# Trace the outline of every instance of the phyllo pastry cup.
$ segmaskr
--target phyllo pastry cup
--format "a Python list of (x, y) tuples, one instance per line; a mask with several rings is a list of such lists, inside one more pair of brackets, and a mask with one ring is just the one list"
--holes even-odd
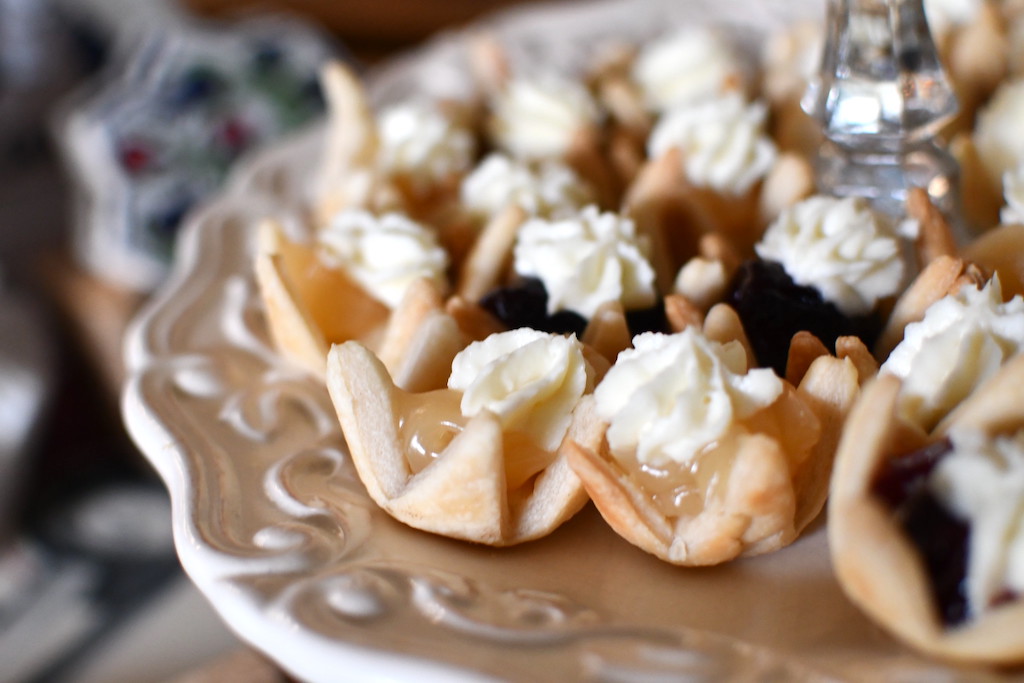
[(599, 420), (599, 430), (588, 429), (589, 442), (576, 438), (569, 448), (570, 461), (605, 520), (626, 540), (667, 562), (689, 566), (718, 564), (738, 557), (770, 552), (791, 543), (822, 509), (827, 491), (831, 460), (844, 416), (859, 389), (857, 369), (851, 360), (825, 356), (814, 359), (797, 388), (767, 369), (748, 370), (749, 352), (738, 340), (722, 344), (712, 341), (692, 326), (675, 335), (642, 334), (634, 339), (634, 349), (622, 353), (593, 396), (583, 399), (577, 413)]
[(415, 393), (399, 389), (378, 357), (356, 341), (334, 346), (328, 356), (327, 385), (358, 473), (372, 499), (392, 517), (415, 528), (445, 536), (495, 546), (510, 545), (545, 536), (581, 509), (587, 500), (585, 489), (568, 464), (564, 444), (571, 440), (587, 441), (596, 425), (582, 416), (569, 422), (580, 397), (592, 389), (598, 377), (575, 339), (523, 329), (497, 334), (470, 345), (455, 359), (449, 385)]
[[(1024, 426), (1024, 355), (1018, 354), (966, 399), (930, 434), (901, 418), (898, 406), (900, 379), (884, 374), (867, 386), (851, 411), (838, 452), (829, 505), (829, 536), (832, 558), (838, 579), (849, 598), (879, 624), (907, 644), (927, 654), (958, 662), (1001, 664), (1024, 663), (1024, 600), (1007, 592), (980, 611), (950, 626), (948, 607), (942, 604), (940, 583), (930, 578), (935, 572), (946, 573), (952, 569), (935, 566), (929, 571), (926, 554), (934, 556), (935, 548), (923, 551), (911, 538), (892, 504), (894, 488), (880, 486), (885, 474), (899, 471), (905, 473), (934, 472), (926, 456), (937, 448), (940, 453), (937, 467), (942, 465), (943, 440), (960, 433), (980, 433), (984, 439), (1013, 436), (1019, 444)], [(919, 496), (930, 484), (898, 479), (900, 488)], [(970, 579), (940, 582), (959, 591)], [(926, 516), (928, 524), (939, 524), (935, 508)], [(957, 543), (952, 534), (942, 533), (943, 545)], [(1007, 470), (996, 477), (1005, 483), (1016, 474)], [(1005, 491), (982, 491), (981, 498), (1001, 496)], [(999, 501), (1019, 510), (1024, 501)], [(1008, 538), (993, 537), (997, 543), (1008, 543)], [(967, 538), (976, 531), (970, 523)], [(973, 560), (965, 558), (969, 570)]]
[(390, 309), (371, 295), (341, 269), (326, 264), (318, 256), (314, 245), (289, 239), (277, 222), (267, 221), (260, 226), (254, 268), (267, 319), (268, 329), (275, 346), (284, 357), (314, 375), (323, 376), (326, 356), (331, 343), (354, 339), (359, 339), (372, 344), (381, 335), (390, 315)]
[(356, 339), (376, 347), (397, 310), (410, 307), (409, 300), (423, 297), (409, 292), (426, 281), (438, 300), (448, 288), (448, 256), (432, 229), (394, 211), (376, 214), (360, 209), (340, 211), (327, 225), (319, 227), (308, 241), (289, 239), (278, 224), (268, 220), (261, 226), (255, 263), (255, 270), (274, 342), (283, 355), (315, 374), (322, 376), (330, 344)]

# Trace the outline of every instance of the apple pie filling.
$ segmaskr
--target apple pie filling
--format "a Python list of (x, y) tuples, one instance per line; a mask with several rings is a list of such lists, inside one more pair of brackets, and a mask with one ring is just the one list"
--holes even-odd
[[(405, 393), (397, 399), (399, 440), (407, 459), (410, 471), (415, 475), (434, 462), (457, 435), (464, 429), (469, 418), (462, 414), (460, 407), (463, 395), (461, 391), (449, 389), (441, 389), (418, 394)], [(514, 429), (505, 431), (502, 436), (502, 448), (507, 489), (512, 492), (527, 483), (533, 476), (542, 471), (554, 460), (556, 454), (541, 447), (533, 436), (523, 431)]]
[(482, 341), (471, 344), (454, 358), (448, 388), (421, 393), (397, 392), (396, 402), (399, 438), (412, 473), (418, 473), (437, 459), (473, 416), (485, 410), (494, 414), (502, 424), (502, 448), (507, 489), (511, 491), (520, 487), (552, 463), (571, 420), (572, 412), (581, 396), (593, 383), (593, 372), (583, 357), (581, 347), (577, 339), (526, 329), (520, 329), (493, 335)]
[(793, 473), (806, 459), (821, 434), (821, 422), (788, 385), (775, 402), (729, 427), (727, 431), (698, 450), (690, 461), (683, 463), (668, 462), (660, 465), (645, 464), (637, 460), (635, 452), (616, 455), (618, 462), (631, 478), (650, 498), (657, 510), (667, 518), (692, 518), (700, 514), (710, 505), (724, 502), (739, 450), (750, 436), (757, 434), (769, 437), (779, 446)]

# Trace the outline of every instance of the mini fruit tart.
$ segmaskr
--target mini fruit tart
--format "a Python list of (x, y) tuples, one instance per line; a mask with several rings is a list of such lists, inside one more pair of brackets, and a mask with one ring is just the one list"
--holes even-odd
[[(536, 216), (508, 228), (507, 237), (503, 239), (506, 269), (491, 270), (489, 276), (477, 279), (482, 286), (458, 289), (466, 300), (476, 301), (509, 329), (524, 327), (560, 334), (572, 333), (603, 353), (610, 363), (617, 353), (628, 346), (631, 335), (644, 331), (665, 331), (669, 328), (668, 310), (673, 304), (660, 296), (655, 281), (655, 272), (648, 259), (650, 244), (637, 232), (635, 224), (629, 217), (615, 212), (600, 211), (596, 205), (590, 204), (574, 214), (550, 219)], [(486, 233), (479, 244), (487, 242), (491, 235)], [(473, 255), (466, 263), (476, 263)]]
[(744, 263), (735, 276), (728, 299), (742, 319), (760, 365), (773, 368), (779, 375), (785, 375), (790, 344), (794, 334), (804, 331), (814, 334), (827, 347), (833, 347), (838, 337), (850, 335), (857, 336), (871, 349), (881, 331), (883, 319), (879, 312), (880, 302), (900, 294), (909, 279), (908, 247), (889, 221), (860, 198), (836, 198), (818, 195), (806, 199), (782, 211), (755, 246), (758, 258)]
[(567, 462), (564, 444), (571, 440), (587, 441), (597, 424), (572, 414), (581, 398), (592, 391), (600, 376), (577, 339), (524, 328), (492, 335), (468, 346), (454, 358), (446, 386), (415, 393), (398, 389), (380, 359), (357, 341), (334, 346), (328, 357), (327, 385), (359, 475), (372, 499), (394, 518), (413, 527), (446, 536), (496, 546), (516, 544), (548, 534), (584, 506), (588, 496)]
[(471, 65), (484, 100), (486, 137), (500, 151), (518, 161), (532, 163), (555, 161), (568, 165), (591, 188), (599, 205), (606, 208), (617, 206), (621, 190), (612, 167), (604, 151), (604, 130), (606, 113), (599, 101), (586, 85), (578, 80), (553, 70), (538, 69), (530, 73), (515, 72), (503, 48), (494, 35), (479, 35), (470, 46)]
[(434, 232), (399, 213), (372, 214), (361, 209), (348, 209), (340, 212), (307, 243), (289, 239), (279, 225), (269, 221), (261, 227), (255, 260), (255, 272), (264, 303), (272, 339), (282, 355), (314, 374), (323, 376), (327, 353), (331, 345), (354, 338), (376, 347), (393, 310), (401, 303), (411, 282), (427, 278), (441, 293), (447, 290), (447, 254), (438, 243)]
[(748, 352), (739, 341), (722, 343), (711, 340), (693, 325), (674, 335), (647, 333), (633, 338), (634, 348), (622, 352), (591, 397), (584, 398), (578, 412), (597, 419), (601, 427), (589, 442), (576, 439), (569, 447), (570, 462), (606, 521), (625, 539), (662, 559), (680, 565), (712, 565), (739, 557), (769, 552), (789, 544), (822, 508), (827, 491), (831, 460), (843, 419), (858, 390), (858, 374), (852, 361), (824, 355), (813, 362), (796, 389), (769, 369), (749, 369)]
[(326, 64), (321, 77), (329, 106), (328, 128), (315, 191), (315, 213), (318, 223), (324, 223), (342, 209), (358, 207), (374, 210), (399, 209), (419, 221), (433, 222), (456, 201), (461, 180), (474, 164), (477, 152), (477, 137), (469, 110), (461, 103), (423, 98), (403, 100), (374, 112), (362, 81), (342, 62)]
[(930, 655), (967, 663), (1011, 664), (1024, 662), (1024, 563), (1024, 434), (1024, 356), (1018, 353), (959, 405), (936, 431), (929, 433), (905, 419), (900, 410), (901, 380), (885, 373), (866, 387), (850, 414), (838, 452), (829, 505), (829, 541), (836, 574), (846, 594), (873, 619), (909, 645)]
[(1011, 358), (1024, 350), (1024, 299), (1018, 295), (1007, 301), (1003, 300), (999, 277), (995, 276), (980, 286), (968, 282), (928, 306), (921, 320), (906, 325), (902, 341), (892, 350), (879, 370), (879, 374), (891, 374), (903, 380), (898, 406), (902, 416), (928, 433), (933, 431), (955, 408)]

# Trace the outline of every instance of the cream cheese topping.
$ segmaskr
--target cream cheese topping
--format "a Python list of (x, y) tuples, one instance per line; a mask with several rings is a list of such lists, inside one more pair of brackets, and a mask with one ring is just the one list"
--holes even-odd
[(548, 218), (563, 218), (575, 213), (594, 200), (592, 190), (571, 168), (555, 159), (546, 160), (533, 165), (517, 161), (501, 153), (491, 153), (461, 182), (460, 197), (463, 204), (471, 213), (484, 220), (499, 213), (512, 203), (522, 208), (528, 216), (538, 216)]
[(454, 175), (464, 173), (472, 166), (475, 150), (475, 141), (471, 132), (458, 124), (452, 117), (446, 116), (435, 106), (427, 102), (409, 101), (384, 109), (377, 118), (380, 138), (379, 162), (384, 172), (408, 175), (416, 183), (425, 187)]
[(928, 308), (923, 319), (907, 326), (903, 340), (892, 352), (879, 371), (902, 378), (900, 409), (907, 416), (929, 429), (987, 379), (992, 376), (1007, 359), (1024, 349), (1024, 300), (1019, 295), (1004, 304), (998, 279), (994, 277), (981, 290), (965, 284), (957, 294), (944, 297)]
[(901, 242), (893, 227), (862, 198), (838, 198), (815, 195), (784, 210), (768, 228), (755, 248), (761, 259), (779, 262), (796, 283), (814, 288), (846, 315), (864, 315), (873, 310), (878, 300), (898, 292), (903, 284), (906, 269)]
[(1001, 224), (1024, 224), (1024, 162), (1005, 173), (1002, 179), (1005, 204), (1000, 213)]
[(970, 524), (966, 585), (969, 610), (974, 617), (984, 612), (1002, 592), (1008, 590), (1024, 595), (1024, 430), (1013, 435), (990, 438), (979, 432), (951, 430), (950, 435), (953, 450), (941, 459), (929, 479), (929, 488), (951, 513)]
[(740, 195), (746, 192), (769, 171), (777, 156), (776, 147), (765, 131), (766, 108), (762, 102), (746, 103), (738, 93), (732, 93), (696, 104), (675, 108), (665, 113), (653, 130), (648, 141), (648, 155), (654, 159), (675, 146), (681, 151), (685, 171), (690, 181), (697, 185), (709, 187), (724, 194)]
[(399, 213), (385, 213), (378, 216), (360, 209), (340, 211), (318, 234), (320, 251), (326, 261), (338, 265), (377, 299), (394, 308), (398, 304), (410, 283), (417, 278), (425, 277), (434, 281), (444, 290), (448, 286), (445, 273), (448, 264), (447, 255), (431, 230)]
[(628, 218), (612, 212), (601, 213), (595, 205), (588, 205), (577, 216), (554, 221), (538, 218), (531, 219), (520, 227), (514, 249), (514, 269), (519, 275), (540, 278), (548, 294), (548, 313), (569, 309), (589, 319), (600, 305), (608, 301), (620, 301), (626, 310), (650, 307), (656, 302), (655, 273), (647, 258), (648, 244), (637, 233), (634, 222)]
[(730, 45), (716, 32), (703, 28), (684, 28), (650, 43), (639, 53), (632, 69), (632, 78), (639, 87), (646, 104), (651, 110), (660, 112), (681, 104), (686, 104), (717, 96), (725, 92), (743, 88), (743, 73), (739, 62)]
[(1024, 118), (1024, 78), (1015, 80), (1004, 81), (984, 107), (978, 111), (974, 134), (974, 142), (981, 160), (993, 181), (998, 182), (1007, 171), (1011, 171), (1024, 162), (1024, 135), (1021, 135), (1020, 123)]
[(463, 391), (460, 408), (464, 416), (472, 417), (487, 409), (497, 416), (505, 429), (516, 430), (529, 434), (538, 446), (551, 452), (557, 449), (568, 429), (573, 410), (590, 382), (590, 372), (582, 353), (582, 346), (573, 335), (569, 337), (520, 328), (515, 330), (494, 334), (481, 341), (472, 343), (455, 357), (448, 383), (449, 388)]
[(634, 457), (642, 464), (656, 467), (672, 463), (688, 464), (707, 446), (725, 434), (734, 421), (743, 419), (774, 402), (783, 391), (782, 381), (769, 369), (747, 370), (745, 350), (737, 341), (722, 344), (709, 340), (691, 326), (676, 334), (644, 333), (633, 338), (633, 348), (622, 351), (594, 392), (597, 415), (609, 423), (607, 439), (613, 455), (626, 461)]
[(494, 137), (499, 146), (514, 157), (531, 160), (563, 156), (570, 148), (579, 132), (596, 125), (600, 119), (600, 110), (592, 95), (581, 83), (548, 74), (534, 79), (518, 78), (511, 80), (493, 101), (494, 119), (492, 123)]

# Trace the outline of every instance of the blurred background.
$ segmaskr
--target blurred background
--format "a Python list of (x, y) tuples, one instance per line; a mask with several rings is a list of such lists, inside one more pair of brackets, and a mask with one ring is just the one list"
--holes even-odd
[[(192, 207), (217, 190), (236, 159), (317, 118), (323, 106), (315, 82), (315, 65), (329, 54), (362, 66), (374, 65), (446, 28), (453, 28), (508, 4), (511, 0), (289, 0), (0, 0), (0, 681), (278, 681), (284, 677), (230, 634), (181, 572), (170, 538), (170, 507), (162, 485), (126, 437), (118, 406), (122, 377), (121, 341), (127, 324), (166, 271), (177, 227)], [(154, 134), (169, 117), (181, 122), (173, 136)]]

